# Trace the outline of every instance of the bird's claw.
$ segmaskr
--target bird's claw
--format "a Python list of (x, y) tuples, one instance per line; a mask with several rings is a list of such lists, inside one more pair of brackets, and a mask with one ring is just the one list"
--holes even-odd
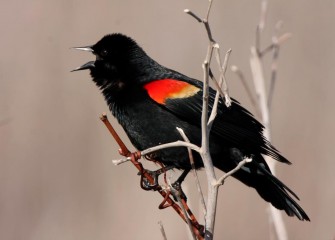
[[(141, 185), (142, 189), (149, 191), (150, 190), (156, 190), (159, 185), (158, 182), (158, 178), (161, 173), (161, 169), (160, 169), (156, 171), (152, 171), (144, 169), (143, 172), (138, 172), (138, 175), (142, 176), (141, 179)], [(144, 176), (144, 172), (148, 174), (153, 178), (154, 182), (153, 184)]]
[(185, 193), (183, 191), (181, 185), (181, 184), (177, 179), (177, 181), (171, 184), (172, 188), (174, 188), (175, 191), (171, 191), (172, 194), (175, 201), (178, 201), (178, 197), (175, 195), (178, 194), (181, 199), (185, 200), (185, 202), (187, 202), (187, 198)]

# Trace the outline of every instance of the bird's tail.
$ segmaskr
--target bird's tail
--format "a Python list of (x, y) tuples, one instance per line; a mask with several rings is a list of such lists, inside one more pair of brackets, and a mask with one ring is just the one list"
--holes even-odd
[[(299, 200), (298, 196), (282, 182), (274, 176), (272, 174), (269, 168), (264, 159), (261, 155), (253, 156), (253, 161), (245, 165), (239, 170), (232, 175), (245, 184), (256, 189), (260, 196), (266, 201), (271, 203), (275, 207), (280, 210), (284, 210), (289, 216), (297, 216), (301, 220), (311, 221), (305, 212), (293, 198), (293, 197)], [(220, 169), (224, 171), (231, 170), (231, 166), (229, 170), (226, 166), (219, 166)]]
[[(289, 216), (297, 216), (300, 220), (305, 221), (311, 221), (306, 213), (293, 198), (294, 197), (299, 200), (298, 196), (282, 182), (274, 176), (272, 175), (270, 171), (265, 169), (261, 166), (258, 166), (258, 168), (261, 173), (258, 173), (255, 179), (253, 188), (254, 187), (262, 198), (268, 202), (269, 202), (275, 207), (280, 210), (284, 210)], [(253, 163), (256, 165), (258, 163)]]

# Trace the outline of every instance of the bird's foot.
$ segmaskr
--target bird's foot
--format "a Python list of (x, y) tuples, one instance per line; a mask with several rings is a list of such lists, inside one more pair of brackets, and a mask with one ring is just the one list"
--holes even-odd
[(180, 199), (183, 199), (186, 203), (187, 201), (187, 197), (185, 193), (183, 191), (181, 186), (181, 182), (177, 180), (173, 183), (171, 185), (174, 190), (175, 191), (171, 191), (172, 194), (175, 201), (178, 201), (178, 197), (180, 197)]
[[(143, 169), (143, 172), (139, 172), (138, 175), (141, 175), (141, 187), (145, 190), (158, 190), (156, 189), (160, 186), (159, 185), (158, 179), (160, 175), (173, 168), (174, 167), (163, 167), (155, 171), (147, 170), (148, 169)], [(148, 177), (145, 177), (144, 172), (147, 174), (149, 174), (153, 180), (153, 183), (146, 178)]]

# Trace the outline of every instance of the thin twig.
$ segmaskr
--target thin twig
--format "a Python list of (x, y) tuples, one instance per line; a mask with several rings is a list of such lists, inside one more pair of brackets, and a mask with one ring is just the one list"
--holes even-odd
[(213, 1), (211, 0), (209, 0), (209, 2), (207, 10), (207, 13), (205, 19), (208, 23), (208, 21), (209, 17), (212, 6)]
[(126, 158), (120, 159), (116, 159), (112, 160), (113, 164), (115, 165), (119, 165), (132, 160), (130, 159), (132, 158), (128, 157)]
[(225, 94), (220, 86), (219, 82), (213, 74), (213, 71), (212, 73), (210, 66), (209, 68), (209, 76), (212, 80), (215, 86), (215, 90), (219, 92), (220, 96), (224, 99), (225, 98)]
[(270, 45), (260, 52), (260, 57), (263, 57), (264, 56), (269, 52), (274, 49), (276, 45), (281, 45), (286, 41), (292, 37), (292, 34), (288, 32), (283, 34), (279, 37), (278, 36), (276, 43), (272, 42)]
[(230, 49), (226, 52), (223, 64), (221, 61), (221, 57), (218, 44), (215, 44), (214, 47), (218, 64), (220, 71), (220, 83), (219, 81), (220, 88), (224, 89), (223, 90), (225, 102), (226, 107), (230, 107), (231, 105), (231, 100), (229, 96), (228, 87), (225, 76), (226, 71), (228, 63), (228, 60), (232, 50)]
[(146, 155), (154, 152), (160, 150), (173, 147), (186, 147), (191, 149), (200, 153), (201, 151), (201, 149), (197, 146), (194, 144), (183, 141), (179, 141), (179, 140), (174, 142), (163, 144), (146, 149), (142, 151), (141, 150), (141, 155), (144, 156)]
[(271, 109), (272, 101), (274, 93), (275, 84), (277, 76), (278, 60), (280, 46), (278, 41), (278, 37), (277, 36), (279, 31), (282, 26), (283, 22), (282, 21), (278, 21), (275, 28), (274, 34), (272, 38), (273, 46), (274, 44), (273, 50), (273, 54), (271, 68), (270, 87), (269, 86), (268, 100), (267, 105), (268, 103), (268, 108)]
[(232, 65), (231, 67), (231, 71), (232, 71), (237, 74), (237, 75), (242, 83), (243, 86), (246, 91), (249, 98), (255, 110), (255, 115), (258, 117), (262, 116), (261, 115), (257, 102), (253, 95), (251, 90), (245, 78), (243, 73), (236, 65)]
[(257, 53), (260, 54), (261, 44), (261, 40), (260, 42), (261, 36), (261, 34), (265, 27), (266, 20), (267, 10), (268, 1), (266, 0), (262, 0), (261, 6), (261, 10), (259, 24), (257, 25), (256, 32), (256, 42), (255, 44)]
[(223, 185), (225, 180), (230, 176), (232, 175), (240, 169), (246, 164), (252, 161), (252, 158), (245, 158), (244, 160), (240, 161), (236, 167), (230, 171), (225, 174), (220, 178), (219, 179), (215, 185), (217, 185), (215, 186)]
[[(191, 164), (192, 170), (192, 172), (194, 176), (198, 192), (200, 197), (200, 200), (202, 207), (204, 217), (206, 214), (206, 206), (205, 202), (204, 197), (200, 183), (197, 172), (195, 168), (194, 158), (192, 152), (190, 148), (186, 148), (188, 149), (189, 159)], [(184, 140), (186, 142), (190, 142), (190, 141), (183, 130), (183, 129), (177, 127), (177, 129), (180, 134)]]
[[(264, 136), (269, 137), (268, 130), (270, 129), (269, 115), (269, 111), (267, 105), (267, 100), (265, 84), (265, 80), (263, 72), (263, 66), (260, 58), (255, 47), (251, 47), (251, 52), (250, 63), (254, 84), (256, 93), (260, 107), (260, 108), (262, 115), (262, 121), (265, 128), (264, 132)], [(267, 139), (270, 140), (269, 138)]]
[(194, 13), (188, 9), (185, 9), (184, 12), (188, 14), (194, 18), (199, 22), (201, 23), (202, 21), (203, 20)]
[(167, 240), (167, 238), (164, 228), (162, 221), (159, 221), (158, 223), (160, 227), (161, 235), (162, 233), (163, 240)]
[(107, 115), (104, 111), (100, 117), (101, 121), (105, 124), (111, 134), (120, 147), (119, 153), (124, 156), (127, 156), (127, 158), (130, 154), (130, 152), (121, 139), (112, 126), (108, 120)]
[[(211, 77), (216, 86), (217, 91), (212, 109), (211, 114), (208, 121), (208, 128), (210, 132), (213, 123), (216, 117), (219, 100), (219, 96), (221, 95), (221, 97), (225, 99), (225, 103), (228, 108), (231, 104), (231, 100), (228, 93), (228, 89), (225, 77), (226, 69), (227, 69), (228, 61), (231, 51), (231, 49), (228, 50), (225, 55), (224, 63), (222, 65), (221, 62), (219, 49), (219, 45), (215, 45), (216, 54), (218, 65), (220, 66), (220, 70), (221, 74), (219, 82), (216, 81), (215, 77)], [(223, 86), (223, 93), (222, 90), (222, 84)]]
[[(193, 230), (199, 240), (203, 239), (202, 235), (203, 229), (194, 216), (192, 212), (188, 207), (185, 202), (184, 208), (187, 207), (188, 216), (184, 214), (180, 206), (176, 202), (171, 199), (169, 192), (164, 189), (160, 186), (157, 186), (156, 190), (164, 199), (162, 203), (160, 204), (159, 209), (163, 209), (167, 207), (172, 207), (182, 219), (186, 222), (189, 215), (190, 219), (191, 218)], [(139, 157), (138, 153), (131, 153), (127, 154), (131, 159), (132, 164), (137, 168), (137, 170), (141, 172), (142, 176), (142, 181), (144, 177), (148, 183), (152, 185), (156, 182), (153, 177), (146, 171), (144, 169), (141, 163), (136, 160), (136, 156)], [(104, 115), (100, 118), (108, 129), (111, 134), (122, 150), (118, 152), (122, 155), (127, 152), (127, 148), (110, 123), (108, 119), (106, 114), (102, 114)], [(149, 149), (146, 154), (151, 153)], [(188, 144), (192, 146), (192, 144)]]
[(191, 233), (193, 239), (196, 240), (197, 240), (196, 236), (194, 232), (192, 224), (189, 218), (186, 210), (182, 202), (181, 195), (181, 190), (179, 190), (175, 189), (171, 184), (170, 186), (170, 190), (174, 197), (175, 196), (177, 200), (177, 201), (183, 212), (184, 216), (186, 216), (186, 221), (189, 228), (189, 232)]
[(273, 49), (273, 55), (271, 67), (270, 88), (269, 86), (268, 100), (267, 104), (269, 109), (271, 109), (273, 96), (274, 95), (275, 81), (276, 83), (278, 63), (277, 62), (279, 54), (279, 49), (280, 49), (279, 45), (276, 45)]

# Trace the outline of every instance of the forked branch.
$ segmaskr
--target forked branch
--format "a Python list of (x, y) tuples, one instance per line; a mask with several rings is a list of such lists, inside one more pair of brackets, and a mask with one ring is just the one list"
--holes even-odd
[[(182, 200), (183, 206), (186, 210), (187, 214), (185, 214), (183, 210), (171, 197), (170, 191), (158, 185), (155, 190), (162, 196), (164, 200), (160, 205), (159, 208), (162, 209), (169, 207), (172, 207), (175, 211), (182, 219), (185, 223), (190, 222), (192, 227), (193, 232), (198, 240), (203, 240), (203, 227), (200, 225), (190, 209), (187, 204), (184, 200)], [(107, 128), (121, 149), (119, 153), (127, 158), (125, 158), (128, 162), (130, 157), (131, 162), (137, 169), (141, 174), (141, 184), (142, 186), (142, 181), (145, 177), (145, 181), (152, 185), (155, 184), (155, 179), (145, 170), (140, 162), (138, 162), (139, 158), (142, 156), (140, 152), (131, 153), (118, 135), (109, 121), (105, 113), (104, 112), (100, 118)], [(152, 148), (151, 151), (147, 150), (147, 154), (152, 152)]]

